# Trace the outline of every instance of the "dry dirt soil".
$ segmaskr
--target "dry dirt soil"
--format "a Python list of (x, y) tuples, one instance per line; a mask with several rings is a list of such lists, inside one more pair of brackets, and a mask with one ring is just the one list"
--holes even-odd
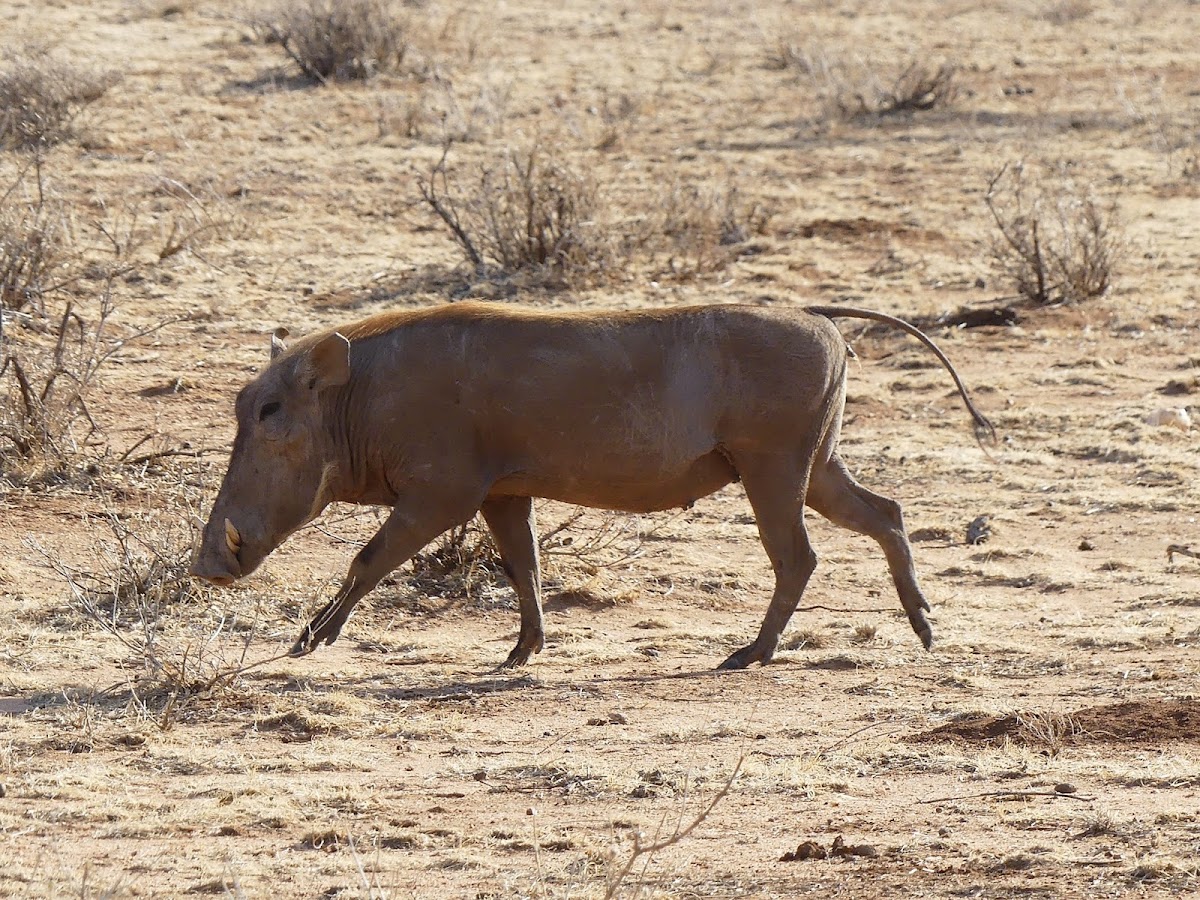
[[(110, 296), (97, 379), (60, 452), (29, 459), (0, 442), (0, 865), (0, 895), (20, 897), (1075, 897), (1186, 896), (1200, 890), (1200, 562), (1167, 546), (1200, 547), (1197, 432), (1151, 421), (1200, 406), (1200, 6), (1193, 2), (989, 0), (941, 2), (439, 2), (399, 7), (412, 26), (403, 68), (365, 82), (310, 83), (253, 21), (263, 7), (220, 0), (2, 0), (3, 52), (41, 43), (61, 60), (120, 76), (41, 160), (42, 196), (67, 212), (75, 275), (35, 307), (5, 311), (4, 352), (34, 362), (54, 346), (68, 301), (90, 334)], [(281, 656), (378, 520), (378, 511), (339, 507), (285, 543), (246, 584), (228, 590), (191, 585), (181, 570), (228, 458), (235, 391), (267, 362), (268, 334), (280, 324), (299, 334), (383, 310), (449, 303), (470, 296), (565, 310), (734, 302), (761, 304), (857, 303), (924, 323), (957, 365), (1000, 436), (981, 449), (943, 371), (908, 337), (844, 324), (854, 350), (842, 454), (861, 481), (903, 503), (937, 638), (926, 653), (905, 623), (878, 546), (811, 516), (820, 564), (774, 663), (721, 675), (713, 668), (757, 631), (773, 580), (743, 493), (736, 484), (682, 511), (633, 517), (540, 506), (547, 586), (548, 645), (523, 671), (496, 672), (516, 637), (515, 601), (476, 529), (441, 542), (368, 596), (335, 645), (296, 661)], [(534, 145), (592, 181), (598, 211), (589, 226), (618, 249), (609, 260), (577, 275), (475, 273), (420, 195), (449, 135), (448, 171), (461, 187)], [(1005, 164), (1045, 183), (1044, 222), (1090, 190), (1125, 248), (1107, 295), (1046, 309), (1023, 305), (990, 256), (997, 232), (984, 201), (989, 179)], [(952, 65), (955, 94), (881, 113), (880, 93), (916, 66)], [(29, 153), (0, 151), (5, 201), (37, 202)], [(939, 315), (1016, 305), (1017, 324), (943, 328)], [(7, 416), (21, 413), (12, 369), (3, 374)], [(968, 524), (989, 516), (986, 542), (966, 543)]]

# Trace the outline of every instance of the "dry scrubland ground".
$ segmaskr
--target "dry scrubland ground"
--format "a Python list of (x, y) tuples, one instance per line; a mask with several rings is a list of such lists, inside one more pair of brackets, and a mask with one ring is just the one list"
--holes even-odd
[[(1200, 726), (1197, 719), (1200, 563), (1164, 551), (1200, 540), (1195, 435), (1145, 423), (1151, 410), (1195, 406), (1200, 255), (1200, 7), (1193, 3), (914, 2), (891, 14), (874, 4), (440, 3), (403, 9), (414, 23), (405, 69), (362, 83), (309, 84), (248, 21), (257, 9), (238, 2), (8, 2), (0, 3), (5, 49), (42, 41), (66, 59), (120, 76), (43, 158), (42, 177), (92, 268), (46, 299), (50, 327), (27, 307), (5, 316), (5, 351), (31, 356), (53, 342), (65, 301), (92, 327), (111, 270), (109, 340), (164, 326), (110, 350), (87, 402), (100, 431), (60, 462), (5, 457), (0, 543), (0, 895), (26, 897), (214, 895), (291, 897), (1144, 896), (1190, 893), (1200, 887)], [(847, 301), (922, 320), (1012, 294), (989, 263), (988, 178), (1014, 162), (1117, 202), (1128, 249), (1111, 293), (1067, 308), (1023, 309), (1017, 327), (934, 330), (1003, 435), (989, 455), (975, 446), (945, 375), (906, 338), (845, 328), (862, 361), (852, 366), (843, 454), (862, 481), (904, 503), (939, 642), (925, 654), (902, 619), (878, 547), (814, 520), (819, 571), (773, 665), (718, 677), (711, 668), (756, 630), (771, 580), (742, 491), (734, 486), (684, 512), (628, 519), (589, 514), (547, 542), (549, 645), (524, 672), (492, 674), (516, 635), (513, 598), (470, 532), (460, 553), (447, 542), (369, 597), (334, 648), (238, 670), (281, 651), (339, 576), (374, 515), (342, 508), (292, 540), (240, 589), (188, 586), (178, 567), (225, 463), (234, 391), (266, 361), (266, 333), (281, 323), (300, 333), (383, 309), (486, 295), (548, 307), (620, 307), (722, 301), (780, 304)], [(595, 180), (599, 236), (671, 231), (661, 212), (700, 223), (556, 288), (543, 277), (477, 277), (419, 198), (447, 131), (457, 138), (446, 165), (463, 179), (536, 141)], [(869, 78), (889, 80), (912, 59), (955, 64), (953, 103), (875, 116)], [(838, 834), (874, 854), (781, 862), (805, 840), (828, 849)], [(687, 824), (730, 787), (689, 837), (650, 854), (634, 850)], [(4, 150), (0, 163), (6, 190), (29, 155)], [(967, 523), (990, 515), (991, 540), (965, 545)], [(544, 532), (573, 513), (543, 506)], [(7, 372), (9, 413), (21, 401)]]

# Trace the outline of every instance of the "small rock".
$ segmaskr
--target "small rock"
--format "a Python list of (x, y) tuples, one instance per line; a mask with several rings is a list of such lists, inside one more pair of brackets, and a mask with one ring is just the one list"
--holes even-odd
[(966, 535), (966, 542), (971, 545), (978, 545), (983, 543), (989, 539), (992, 535), (992, 530), (990, 524), (990, 516), (986, 515), (982, 515), (977, 517), (968, 524)]
[(1085, 538), (1080, 541), (1078, 548), (1081, 551), (1091, 551), (1095, 550), (1095, 545), (1089, 540)]
[(1074, 784), (1066, 782), (1055, 784), (1054, 789), (1055, 793), (1069, 795), (1077, 792), (1077, 788)]
[(1174, 427), (1183, 431), (1189, 431), (1192, 424), (1191, 417), (1185, 408), (1167, 408), (1154, 410), (1145, 417), (1146, 424), (1158, 427)]

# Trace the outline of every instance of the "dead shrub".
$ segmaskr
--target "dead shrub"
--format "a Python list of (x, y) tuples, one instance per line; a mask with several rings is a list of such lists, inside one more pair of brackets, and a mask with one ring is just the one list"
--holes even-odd
[(440, 143), (469, 143), (482, 140), (501, 131), (511, 94), (511, 84), (487, 81), (463, 90), (446, 79), (437, 78), (418, 82), (414, 93), (401, 99), (380, 98), (377, 108), (378, 138), (385, 140), (395, 135), (405, 138)]
[(861, 80), (843, 83), (834, 101), (842, 117), (852, 119), (875, 118), (947, 107), (953, 104), (959, 96), (958, 67), (950, 63), (943, 63), (935, 68), (921, 61), (910, 61), (892, 73), (882, 73), (870, 68), (861, 69)]
[(758, 202), (746, 200), (736, 186), (715, 187), (675, 182), (657, 199), (654, 212), (650, 214), (642, 240), (651, 257), (665, 260), (666, 273), (686, 277), (721, 271), (745, 252), (745, 245), (751, 238), (765, 234), (774, 211)]
[(984, 200), (998, 233), (990, 247), (993, 266), (1030, 303), (1037, 306), (1076, 303), (1108, 293), (1125, 252), (1117, 203), (1100, 201), (1089, 187), (1081, 186), (1062, 169), (1040, 175), (1030, 173), (1022, 162), (1014, 166), (1005, 165), (990, 178)]
[(448, 228), (467, 261), (480, 276), (531, 273), (549, 282), (576, 283), (604, 272), (613, 260), (614, 246), (598, 220), (601, 213), (598, 191), (593, 181), (536, 143), (527, 150), (506, 150), (497, 161), (479, 167), (473, 175), (462, 178), (451, 176), (446, 165), (449, 146), (428, 176), (417, 180), (423, 202)]
[(1053, 24), (1061, 26), (1071, 24), (1086, 18), (1091, 15), (1095, 8), (1094, 3), (1089, 0), (1054, 0), (1045, 5), (1039, 12), (1039, 17)]
[(0, 71), (0, 149), (31, 149), (53, 145), (70, 136), (75, 118), (88, 106), (102, 97), (119, 79), (114, 73), (96, 71), (59, 59), (44, 48), (29, 45), (12, 51)]
[(470, 522), (448, 531), (413, 557), (411, 565), (416, 586), (424, 592), (454, 599), (469, 599), (475, 597), (484, 584), (503, 583), (505, 578), (503, 565), (490, 533), (479, 519), (475, 518)]
[(408, 19), (391, 0), (292, 0), (278, 5), (258, 17), (252, 24), (267, 40), (278, 44), (305, 76), (321, 84), (331, 80), (367, 80), (380, 73), (399, 71), (410, 48)]
[(5, 335), (6, 329), (0, 328), (0, 375), (7, 389), (0, 396), (0, 437), (8, 443), (7, 452), (0, 446), (0, 474), (14, 476), (48, 468), (59, 472), (98, 432), (86, 399), (104, 356), (104, 345), (111, 306), (107, 300), (102, 302), (97, 318), (88, 323), (69, 305), (47, 335), (37, 335), (17, 349)]
[(230, 191), (211, 179), (188, 183), (166, 176), (158, 176), (149, 197), (122, 200), (114, 203), (98, 202), (99, 211), (91, 226), (101, 235), (104, 250), (111, 253), (114, 264), (126, 268), (150, 267), (187, 254), (205, 263), (205, 249), (217, 241), (237, 239), (247, 233), (251, 228), (237, 201), (241, 191)]
[(169, 729), (190, 701), (228, 686), (246, 667), (246, 654), (259, 633), (264, 613), (257, 598), (248, 609), (219, 602), (229, 596), (191, 578), (187, 570), (198, 538), (200, 497), (195, 472), (178, 472), (180, 482), (159, 492), (162, 509), (120, 512), (111, 501), (93, 523), (102, 527), (86, 562), (71, 563), (30, 539), (30, 546), (66, 584), (70, 608), (84, 621), (112, 636), (130, 653), (133, 665), (130, 686), (132, 698), (144, 714), (152, 712), (160, 728)]
[(29, 307), (39, 312), (44, 311), (46, 297), (66, 280), (72, 237), (71, 217), (67, 205), (52, 192), (42, 179), (39, 161), (35, 160), (36, 178), (31, 185), (26, 177), (31, 166), (26, 167), (0, 197), (0, 309), (19, 310)]
[(822, 117), (849, 121), (879, 119), (895, 115), (947, 108), (957, 101), (961, 93), (959, 67), (949, 60), (933, 65), (922, 53), (895, 64), (889, 64), (856, 56), (831, 56), (819, 42), (797, 42), (783, 39), (766, 56), (766, 68), (793, 73), (815, 98)]

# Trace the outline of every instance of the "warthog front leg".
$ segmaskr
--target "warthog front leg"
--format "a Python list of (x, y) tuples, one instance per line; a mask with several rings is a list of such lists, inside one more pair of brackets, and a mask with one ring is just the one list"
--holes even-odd
[(481, 512), (492, 533), (506, 570), (517, 594), (520, 613), (520, 631), (516, 645), (500, 668), (508, 668), (524, 665), (532, 654), (540, 652), (543, 646), (544, 635), (538, 550), (535, 521), (531, 497), (494, 497), (484, 501)]
[(755, 662), (766, 664), (772, 659), (782, 632), (791, 617), (816, 566), (817, 558), (808, 538), (803, 516), (808, 463), (803, 454), (736, 454), (734, 462), (756, 517), (760, 537), (773, 566), (776, 582), (774, 593), (755, 642), (730, 655), (718, 668), (725, 670), (745, 668)]
[(461, 504), (450, 505), (435, 502), (424, 504), (409, 502), (402, 507), (395, 508), (379, 530), (353, 560), (347, 575), (337, 593), (306, 626), (289, 652), (293, 656), (307, 655), (322, 643), (332, 645), (356, 604), (379, 583), (382, 578), (409, 559), (441, 533), (470, 518), (478, 506), (472, 505), (468, 510)]

